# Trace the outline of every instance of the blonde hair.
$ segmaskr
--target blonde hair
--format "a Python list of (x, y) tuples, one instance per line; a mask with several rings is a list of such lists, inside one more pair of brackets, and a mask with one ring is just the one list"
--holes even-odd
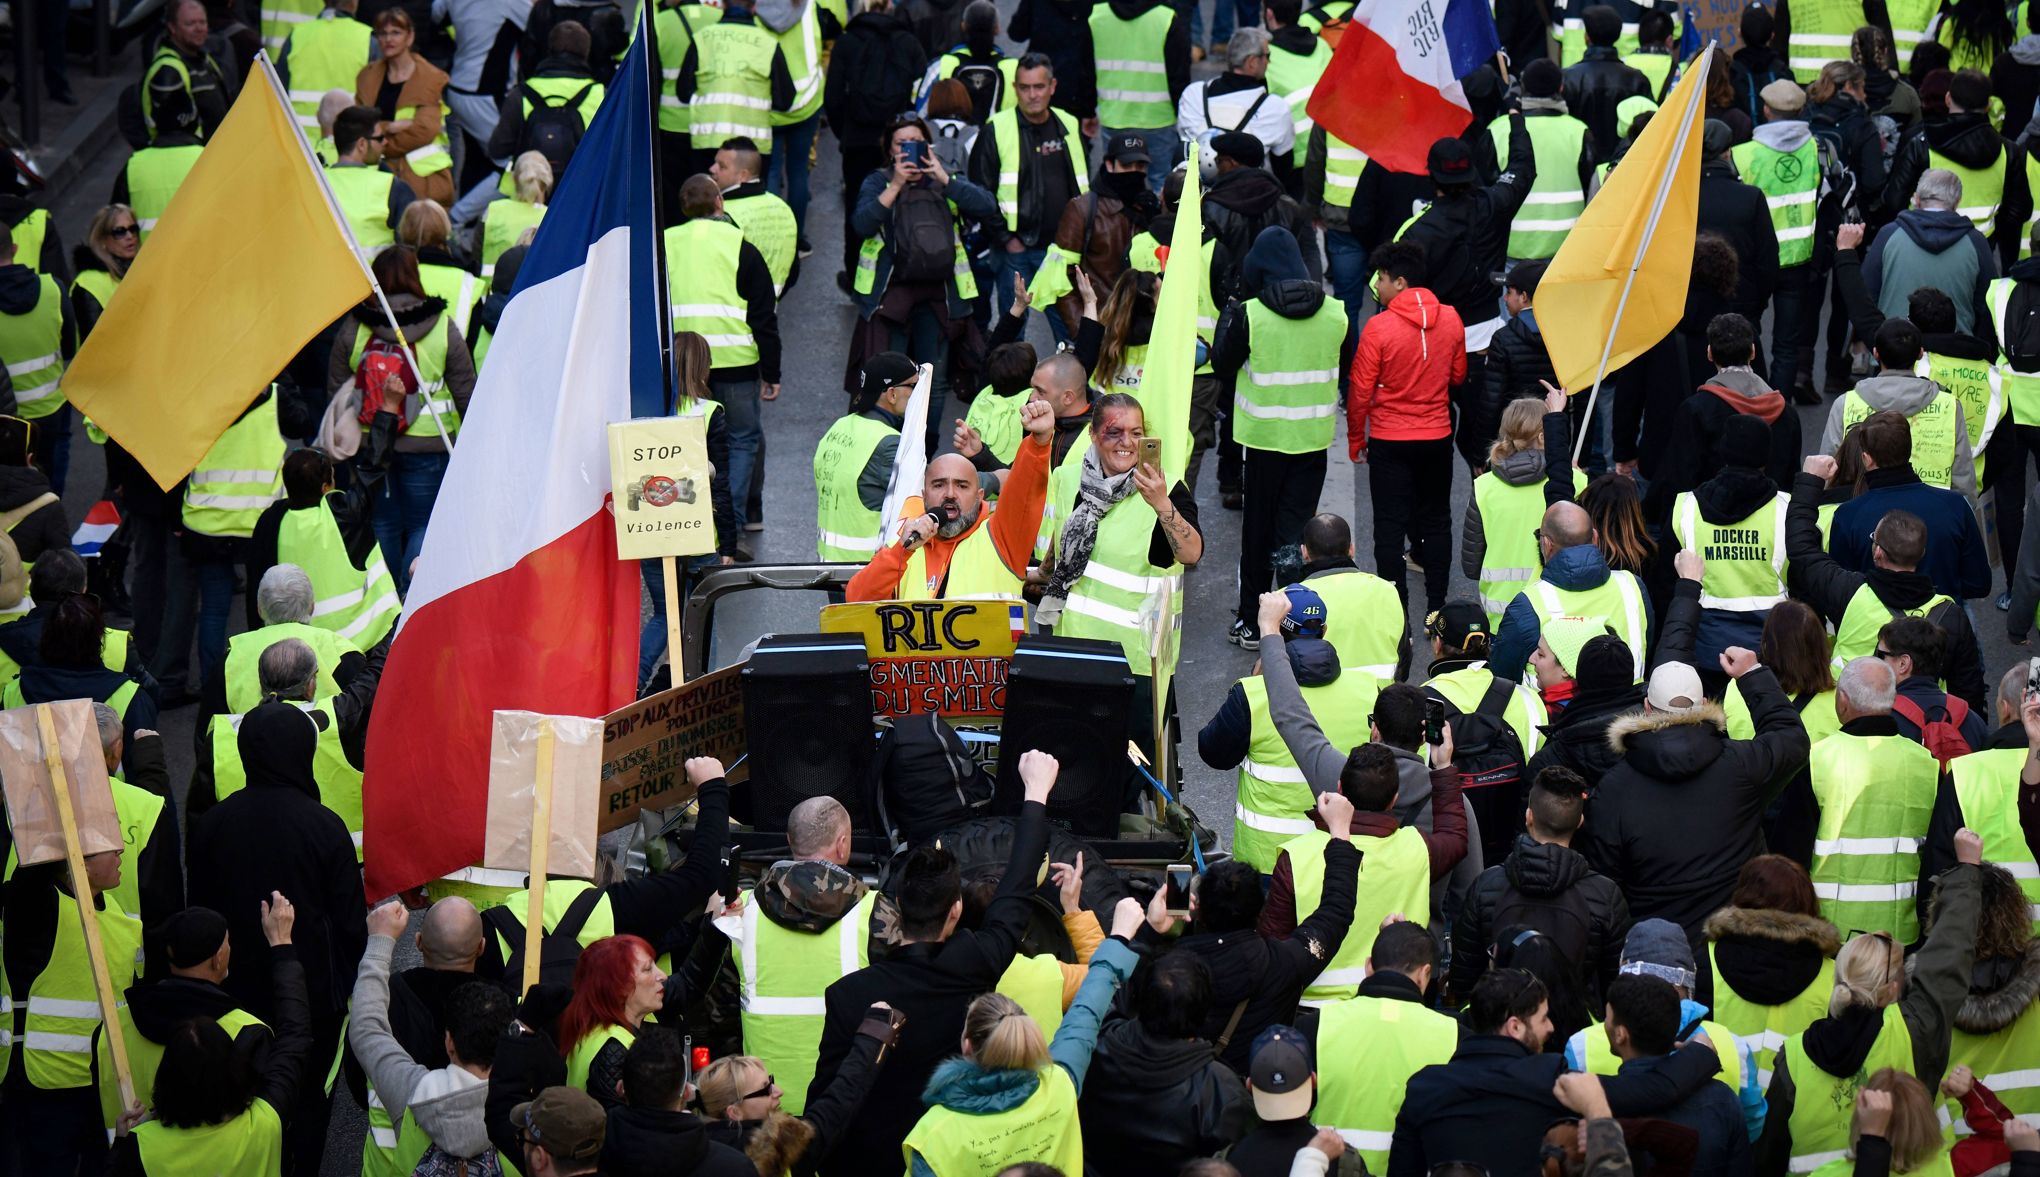
[(118, 203), (105, 205), (95, 214), (86, 234), (86, 243), (91, 251), (114, 277), (121, 278), (132, 261), (115, 257), (110, 250), (111, 235), (110, 231), (116, 219), (124, 216), (131, 223), (139, 227), (139, 220), (129, 205)]
[(756, 1087), (753, 1081), (753, 1068), (759, 1077), (766, 1075), (767, 1067), (761, 1058), (745, 1055), (729, 1055), (715, 1060), (695, 1076), (695, 1082), (704, 1114), (709, 1120), (722, 1120), (729, 1109), (740, 1104), (746, 1095)]
[(1863, 67), (1851, 61), (1830, 61), (1823, 65), (1821, 71), (1814, 81), (1807, 86), (1807, 95), (1809, 103), (1817, 105), (1829, 101), (1838, 92), (1853, 84), (1864, 83), (1867, 75)]
[(1834, 970), (1835, 983), (1828, 1005), (1828, 1016), (1838, 1016), (1850, 1008), (1882, 1009), (1896, 1000), (1903, 975), (1904, 948), (1885, 932), (1860, 934), (1845, 944), (1836, 958)]
[(1047, 1042), (1038, 1024), (1011, 998), (995, 992), (979, 995), (968, 1008), (964, 1025), (964, 1038), (969, 1043), (974, 1060), (985, 1070), (1039, 1070), (1050, 1064)]
[[(1891, 1148), (1891, 1172), (1902, 1174), (1919, 1170), (1941, 1153), (1943, 1140), (1933, 1101), (1921, 1081), (1911, 1074), (1886, 1066), (1870, 1077), (1863, 1089), (1887, 1092), (1892, 1096), (1891, 1118), (1884, 1135)], [(1861, 1134), (1859, 1117), (1852, 1113), (1849, 1155), (1854, 1158)]]
[(1501, 417), (1497, 436), (1489, 451), (1488, 462), (1491, 469), (1511, 455), (1541, 446), (1544, 405), (1542, 398), (1525, 396), (1508, 403)]
[(515, 199), (523, 203), (537, 205), (544, 204), (549, 197), (555, 182), (551, 165), (543, 154), (535, 150), (525, 152), (516, 157), (512, 169)]
[(397, 234), (399, 243), (416, 248), (444, 246), (451, 234), (451, 219), (444, 207), (435, 200), (424, 198), (411, 201), (401, 216)]

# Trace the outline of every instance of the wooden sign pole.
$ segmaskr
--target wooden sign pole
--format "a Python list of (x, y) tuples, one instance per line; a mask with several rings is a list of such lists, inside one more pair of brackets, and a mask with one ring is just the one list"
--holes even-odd
[(120, 1032), (116, 1003), (91, 888), (84, 863), (74, 809), (53, 716), (47, 704), (38, 704), (35, 709), (46, 764), (51, 778), (64, 839), (73, 892), (102, 1017), (104, 1037), (109, 1045), (119, 1086), (121, 1106), (124, 1110), (138, 1105), (124, 1035)]
[(550, 850), (553, 784), (554, 734), (550, 717), (540, 717), (538, 730), (531, 833), (528, 901), (525, 916), (525, 942), (521, 993), (527, 993), (538, 980), (543, 937), (543, 918)]
[(672, 686), (677, 687), (684, 683), (684, 674), (681, 647), (681, 625), (677, 577), (678, 569), (676, 556), (661, 556), (663, 576), (663, 593), (668, 644), (668, 659)]
[[(1172, 760), (1168, 721), (1167, 700), (1173, 669), (1169, 657), (1174, 622), (1172, 594), (1165, 583), (1160, 591), (1155, 635), (1151, 642), (1150, 655), (1152, 718), (1155, 750), (1153, 765), (1156, 780), (1169, 788), (1171, 780)], [(1166, 804), (1158, 797), (1157, 802), (1158, 810)]]

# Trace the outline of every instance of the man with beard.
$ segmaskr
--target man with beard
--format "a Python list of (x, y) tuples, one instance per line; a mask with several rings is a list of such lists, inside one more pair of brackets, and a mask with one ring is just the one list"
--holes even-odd
[(1025, 437), (1010, 468), (1002, 474), (998, 503), (989, 506), (983, 501), (978, 474), (967, 457), (948, 453), (927, 463), (922, 497), (928, 513), (906, 522), (899, 541), (882, 548), (847, 585), (847, 601), (981, 597), (1008, 597), (1018, 600), (1046, 500), (1054, 411), (1045, 401), (1031, 400), (1020, 408)]

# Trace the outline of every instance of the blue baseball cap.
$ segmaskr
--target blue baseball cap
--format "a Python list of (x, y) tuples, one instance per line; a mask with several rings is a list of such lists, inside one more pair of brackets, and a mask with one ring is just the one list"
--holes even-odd
[(1290, 604), (1281, 626), (1284, 637), (1323, 638), (1326, 633), (1328, 610), (1326, 604), (1320, 595), (1300, 584), (1292, 584), (1284, 589)]

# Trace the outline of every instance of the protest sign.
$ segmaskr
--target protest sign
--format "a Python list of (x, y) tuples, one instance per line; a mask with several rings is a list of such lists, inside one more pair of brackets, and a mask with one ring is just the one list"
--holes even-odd
[(609, 427), (613, 504), (619, 559), (691, 556), (713, 552), (716, 547), (704, 422), (700, 417), (663, 417), (614, 422)]
[[(746, 739), (739, 665), (727, 667), (618, 709), (604, 718), (598, 822), (602, 834), (630, 825), (644, 808), (661, 809), (681, 804), (694, 795), (683, 768), (688, 757), (713, 756), (730, 766), (743, 754)], [(733, 782), (742, 778), (743, 768), (728, 767)]]
[(1732, 55), (1742, 47), (1740, 20), (1747, 5), (1746, 0), (1686, 0), (1683, 6), (1686, 31), (1679, 48), (1680, 56), (1689, 59), (1708, 43), (1719, 44), (1724, 54)]
[(954, 718), (996, 718), (1004, 714), (1007, 671), (1018, 640), (1027, 630), (1026, 608), (1022, 603), (997, 598), (836, 604), (822, 609), (820, 627), (824, 632), (861, 634), (869, 654), (873, 711), (879, 717), (931, 712)]
[[(598, 831), (595, 820), (600, 766), (602, 721), (591, 718), (540, 715), (532, 712), (500, 710), (494, 713), (489, 781), (489, 798), (483, 862), (485, 868), (525, 871), (533, 850), (533, 816), (542, 801), (549, 813), (548, 872), (555, 876), (594, 878), (596, 868)], [(541, 772), (541, 751), (551, 760), (549, 771)]]

